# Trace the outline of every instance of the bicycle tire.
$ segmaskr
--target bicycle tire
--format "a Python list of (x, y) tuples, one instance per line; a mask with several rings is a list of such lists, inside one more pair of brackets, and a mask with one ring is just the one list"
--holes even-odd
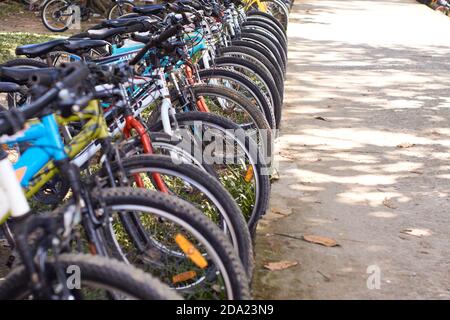
[(255, 27), (269, 32), (274, 36), (275, 36), (278, 42), (282, 47), (284, 51), (286, 56), (287, 56), (287, 40), (285, 35), (280, 31), (276, 28), (269, 24), (263, 21), (255, 21), (249, 20), (251, 21), (246, 21), (242, 23), (243, 28), (244, 27)]
[[(235, 137), (240, 141), (241, 145), (245, 146), (248, 157), (252, 157), (255, 176), (257, 176), (258, 182), (258, 200), (253, 209), (247, 220), (251, 236), (254, 237), (256, 229), (256, 226), (260, 218), (265, 214), (268, 207), (270, 192), (270, 183), (269, 176), (266, 171), (268, 170), (268, 164), (258, 159), (254, 159), (249, 150), (254, 150), (251, 144), (256, 142), (248, 140), (244, 141), (239, 137)], [(180, 125), (192, 123), (196, 121), (201, 121), (205, 123), (209, 123), (213, 126), (219, 127), (226, 131), (236, 130), (240, 127), (228, 119), (216, 115), (211, 113), (199, 112), (194, 111), (192, 112), (176, 113), (175, 118), (176, 122)], [(161, 122), (157, 122), (149, 129), (153, 131), (159, 131), (163, 130), (162, 124)]]
[(238, 46), (251, 48), (263, 54), (272, 64), (275, 68), (277, 68), (278, 73), (282, 75), (284, 80), (285, 75), (285, 71), (283, 70), (282, 65), (279, 61), (276, 60), (274, 55), (271, 54), (270, 50), (269, 50), (258, 43), (244, 40), (232, 40), (230, 45), (233, 46)]
[(193, 165), (184, 163), (176, 164), (167, 156), (155, 155), (138, 155), (123, 160), (122, 164), (125, 170), (131, 174), (148, 172), (154, 172), (177, 177), (200, 189), (203, 193), (208, 192), (208, 198), (218, 207), (222, 208), (228, 216), (225, 219), (231, 227), (235, 241), (232, 241), (250, 280), (251, 278), (254, 266), (254, 261), (252, 244), (250, 235), (244, 218), (240, 209), (232, 197), (216, 178), (206, 173), (199, 168)]
[(207, 83), (208, 80), (217, 78), (224, 79), (227, 81), (234, 81), (238, 83), (240, 87), (245, 88), (256, 102), (256, 103), (263, 112), (271, 128), (274, 129), (276, 128), (276, 122), (274, 112), (274, 107), (269, 103), (268, 99), (257, 85), (251, 81), (251, 79), (239, 72), (232, 70), (220, 68), (212, 68), (208, 69), (199, 70), (198, 74), (201, 80)]
[(122, 2), (120, 3), (125, 4), (131, 7), (135, 7), (135, 5), (133, 2), (129, 1), (119, 0), (121, 1), (117, 1), (113, 6), (112, 5), (109, 9), (107, 13), (107, 19), (115, 19), (123, 16), (129, 14), (129, 13), (118, 15), (120, 16), (114, 17), (112, 16), (113, 10), (119, 6), (119, 5), (117, 2)]
[(284, 29), (275, 23), (271, 20), (265, 17), (257, 15), (253, 15), (251, 16), (247, 16), (246, 21), (243, 22), (260, 22), (272, 28), (284, 38), (286, 44), (287, 44), (289, 40)]
[(114, 210), (121, 210), (129, 212), (135, 208), (141, 212), (147, 213), (151, 212), (154, 216), (159, 217), (165, 221), (170, 221), (189, 231), (191, 235), (195, 235), (195, 239), (200, 242), (208, 248), (208, 260), (215, 259), (220, 269), (221, 274), (224, 278), (224, 285), (228, 284), (227, 293), (230, 299), (235, 299), (242, 300), (250, 298), (249, 283), (246, 273), (238, 256), (223, 232), (210, 220), (191, 204), (176, 197), (159, 192), (154, 192), (141, 188), (120, 187), (118, 188), (107, 188), (93, 191), (93, 199), (101, 199), (100, 206), (106, 205), (109, 211)]
[(245, 32), (240, 34), (240, 37), (236, 40), (241, 40), (256, 43), (262, 46), (267, 49), (270, 53), (279, 63), (284, 73), (286, 72), (286, 63), (283, 58), (281, 53), (280, 52), (272, 42), (264, 36), (250, 32)]
[(249, 16), (260, 16), (265, 18), (271, 21), (277, 25), (286, 33), (286, 28), (273, 16), (265, 12), (263, 12), (256, 10), (253, 9), (246, 12), (246, 15)]
[(259, 36), (264, 37), (273, 44), (283, 60), (284, 67), (285, 66), (287, 66), (287, 56), (286, 52), (283, 48), (282, 46), (274, 36), (270, 35), (268, 37), (268, 33), (266, 33), (258, 29), (252, 28), (248, 26), (242, 28), (241, 38), (242, 37), (249, 33), (256, 35), (261, 35)]
[(253, 73), (258, 76), (266, 87), (271, 99), (272, 104), (274, 107), (274, 111), (277, 108), (281, 108), (282, 104), (281, 94), (279, 93), (278, 88), (271, 77), (265, 73), (263, 69), (254, 64), (250, 61), (236, 57), (220, 57), (215, 60), (215, 66), (224, 67), (230, 67), (234, 69), (237, 68), (243, 68)]
[(243, 56), (241, 57), (249, 56), (253, 57), (254, 60), (259, 61), (272, 77), (279, 92), (283, 101), (284, 89), (284, 83), (283, 76), (277, 72), (277, 70), (269, 60), (256, 50), (249, 48), (234, 46), (230, 46), (228, 47), (220, 48), (219, 53), (224, 56), (233, 56), (234, 52), (236, 57)]
[(48, 0), (43, 4), (41, 12), (41, 20), (46, 28), (51, 31), (54, 32), (63, 32), (67, 30), (68, 30), (69, 26), (67, 25), (61, 28), (56, 28), (50, 25), (47, 21), (44, 15), (49, 5), (54, 2), (62, 2), (67, 3), (67, 1), (63, 0)]
[[(80, 269), (81, 282), (97, 283), (113, 291), (118, 291), (129, 295), (138, 299), (150, 300), (179, 300), (180, 296), (173, 290), (172, 290), (155, 278), (138, 269), (115, 260), (104, 257), (84, 254), (63, 254), (58, 256), (58, 263), (65, 271), (70, 266), (76, 266)], [(24, 266), (18, 266), (8, 274), (0, 284), (0, 300), (16, 300), (26, 297), (30, 289), (30, 275)], [(49, 258), (45, 263), (45, 268), (49, 277), (55, 277), (55, 264), (53, 258)]]
[(289, 11), (286, 5), (286, 4), (281, 1), (277, 0), (261, 0), (261, 2), (266, 3), (271, 3), (275, 5), (275, 6), (279, 8), (279, 13), (282, 17), (281, 22), (279, 18), (272, 14), (283, 26), (286, 31), (287, 29), (287, 28), (289, 20)]

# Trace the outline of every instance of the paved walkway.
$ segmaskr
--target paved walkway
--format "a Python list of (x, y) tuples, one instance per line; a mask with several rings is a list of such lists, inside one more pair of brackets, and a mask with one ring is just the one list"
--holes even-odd
[[(292, 299), (415, 298), (450, 299), (450, 41), (448, 37), (450, 19), (412, 0), (381, 0), (353, 1), (297, 0), (290, 17), (289, 34), (289, 62), (283, 123), (279, 142), (280, 179), (273, 184), (272, 209), (260, 226), (256, 249), (258, 263), (254, 286), (256, 298)], [(300, 240), (305, 233), (334, 238), (341, 246), (327, 247)], [(298, 265), (282, 271), (267, 271), (263, 266), (266, 262), (296, 260)], [(367, 289), (368, 267), (370, 272), (380, 270), (379, 289)], [(378, 288), (375, 273), (370, 284)]]

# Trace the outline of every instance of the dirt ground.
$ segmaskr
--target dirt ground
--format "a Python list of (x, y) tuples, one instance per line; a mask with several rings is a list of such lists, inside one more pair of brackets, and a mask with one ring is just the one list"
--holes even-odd
[[(254, 284), (255, 298), (276, 299), (387, 299), (450, 298), (450, 149), (450, 129), (448, 124), (450, 113), (450, 41), (443, 30), (449, 30), (450, 19), (412, 0), (356, 1), (297, 0), (289, 18), (289, 60), (282, 128), (278, 142), (280, 179), (273, 184), (271, 202), (272, 212), (267, 215), (259, 228), (256, 248), (257, 268)], [(311, 234), (335, 239), (340, 246), (328, 247), (303, 241), (302, 236)], [(298, 262), (298, 265), (279, 271), (265, 270), (265, 264), (284, 260)]]
[(0, 32), (22, 32), (45, 33), (50, 33), (50, 31), (45, 28), (40, 19), (38, 12), (32, 12), (23, 9), (23, 11), (6, 14), (0, 18)]

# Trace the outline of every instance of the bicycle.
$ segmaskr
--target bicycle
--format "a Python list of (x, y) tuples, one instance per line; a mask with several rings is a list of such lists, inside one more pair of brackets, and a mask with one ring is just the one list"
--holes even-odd
[[(80, 21), (86, 21), (95, 13), (91, 7), (91, 0), (47, 0), (42, 4), (41, 15), (41, 19), (45, 27), (52, 32), (63, 32), (69, 29), (74, 24)], [(111, 0), (112, 3), (107, 12), (106, 16), (109, 20), (123, 15), (132, 11), (132, 8), (135, 6), (133, 2), (126, 0)]]

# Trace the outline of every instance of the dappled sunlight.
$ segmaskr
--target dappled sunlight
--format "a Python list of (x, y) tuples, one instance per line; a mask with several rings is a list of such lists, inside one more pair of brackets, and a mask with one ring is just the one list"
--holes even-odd
[(321, 173), (308, 170), (300, 169), (289, 169), (288, 174), (294, 175), (303, 180), (314, 183), (327, 183), (350, 184), (357, 184), (371, 186), (378, 185), (380, 184), (385, 185), (394, 184), (401, 175), (369, 175), (371, 174), (348, 176), (338, 176)]
[[(330, 128), (322, 129), (319, 128), (315, 129), (305, 129), (301, 131), (308, 137), (304, 143), (313, 145), (322, 144), (337, 144), (337, 146), (358, 147), (365, 145), (371, 145), (381, 147), (394, 147), (405, 142), (417, 144), (425, 144), (430, 143), (430, 140), (426, 138), (418, 137), (412, 134), (392, 132), (377, 130), (369, 130), (362, 128)], [(450, 137), (449, 140), (445, 140), (448, 146), (450, 146)]]
[(321, 191), (325, 189), (322, 187), (308, 185), (302, 184), (290, 184), (289, 187), (290, 189), (300, 191)]
[(413, 170), (417, 170), (422, 167), (422, 163), (402, 162), (396, 162), (398, 163), (380, 164), (371, 166), (369, 165), (359, 165), (347, 166), (349, 165), (341, 166), (334, 166), (329, 168), (337, 171), (344, 171), (350, 169), (356, 171), (371, 173), (382, 172), (393, 173), (404, 172), (408, 172)]
[(398, 216), (398, 214), (396, 213), (391, 212), (387, 211), (376, 211), (374, 212), (369, 212), (368, 215), (372, 217), (381, 218), (394, 218)]

